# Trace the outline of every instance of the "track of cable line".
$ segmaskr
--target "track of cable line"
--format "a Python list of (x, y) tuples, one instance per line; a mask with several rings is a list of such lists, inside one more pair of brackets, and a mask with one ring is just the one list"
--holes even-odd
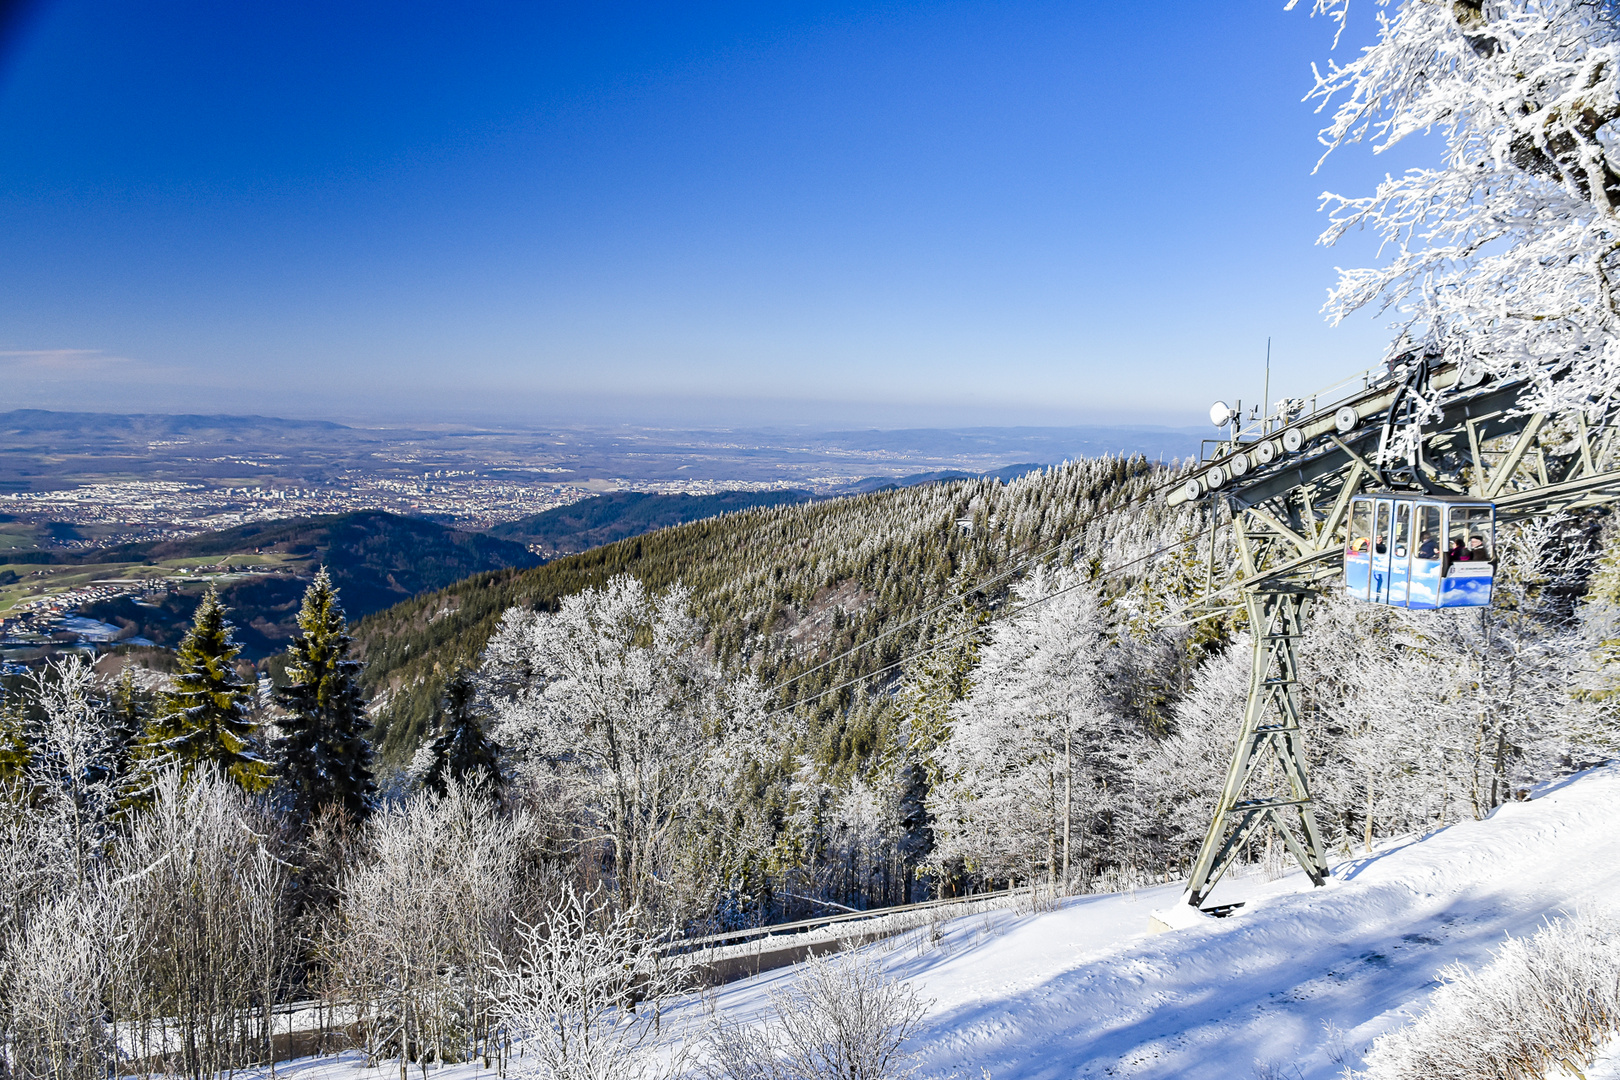
[[(1013, 577), (1076, 541), (1078, 537), (1072, 535), (1041, 551), (1025, 557), (1011, 567), (952, 596), (923, 612), (899, 623), (835, 656), (796, 674), (771, 688), (770, 693), (773, 697), (808, 676), (825, 669), (909, 627), (917, 624), (979, 592)], [(1116, 505), (1096, 512), (1073, 526), (1078, 530), (1145, 502), (1157, 494), (1176, 486), (1183, 481), (1175, 480), (1154, 485), (1139, 495)], [(818, 700), (824, 693), (808, 700)]]

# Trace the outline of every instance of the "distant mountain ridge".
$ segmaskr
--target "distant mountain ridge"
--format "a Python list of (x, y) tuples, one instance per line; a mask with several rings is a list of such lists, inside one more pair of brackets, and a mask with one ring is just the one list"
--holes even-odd
[[(281, 554), (296, 558), (291, 572), (252, 575), (225, 582), (220, 590), (248, 659), (258, 659), (280, 650), (293, 635), (302, 594), (316, 567), (324, 565), (337, 587), (346, 613), (352, 622), (421, 594), (442, 589), (482, 572), (533, 567), (542, 561), (521, 545), (483, 534), (459, 531), (424, 519), (404, 517), (379, 510), (254, 523), (183, 539), (128, 544), (102, 549), (18, 553), (8, 557), (12, 563), (95, 564), (134, 564), (183, 559), (217, 558), (227, 563), (232, 555)], [(183, 632), (204, 586), (179, 581), (158, 604), (138, 604), (127, 597), (94, 603), (82, 609), (84, 615), (127, 627), (157, 644), (172, 647)]]
[(922, 484), (974, 479), (997, 479), (1007, 482), (1048, 467), (1039, 463), (1025, 463), (1006, 466), (999, 469), (980, 473), (955, 470), (944, 470), (914, 474), (897, 478), (881, 477), (869, 477), (840, 489), (838, 494), (856, 494), (916, 486)]
[(805, 502), (813, 499), (813, 493), (802, 490), (773, 491), (728, 491), (707, 495), (674, 494), (665, 495), (636, 492), (610, 492), (490, 528), (489, 535), (521, 543), (548, 557), (571, 554), (675, 525), (704, 519), (739, 510)]
[(1122, 454), (1143, 456), (1151, 460), (1195, 456), (1203, 437), (1213, 433), (1207, 427), (1174, 427), (1151, 425), (1076, 425), (1072, 426), (875, 429), (831, 431), (813, 437), (813, 442), (850, 451), (911, 454), (939, 458), (1021, 460), (1053, 463), (1080, 458)]
[(42, 433), (93, 434), (105, 431), (115, 431), (120, 434), (187, 434), (235, 429), (256, 430), (315, 430), (330, 432), (349, 430), (346, 426), (331, 421), (290, 419), (258, 415), (196, 414), (65, 412), (35, 409), (19, 409), (0, 413), (0, 434), (12, 436)]

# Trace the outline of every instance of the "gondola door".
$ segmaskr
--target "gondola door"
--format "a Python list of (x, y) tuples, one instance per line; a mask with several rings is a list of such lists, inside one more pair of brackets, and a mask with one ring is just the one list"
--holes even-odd
[(1409, 591), (1411, 560), (1411, 523), (1413, 503), (1399, 500), (1394, 505), (1394, 525), (1390, 545), (1390, 572), (1387, 602), (1394, 606), (1407, 606)]
[(1371, 582), (1370, 599), (1377, 603), (1389, 603), (1391, 549), (1391, 524), (1393, 504), (1391, 500), (1380, 499), (1375, 502), (1375, 520), (1371, 566)]
[(1361, 601), (1369, 601), (1370, 572), (1373, 529), (1373, 504), (1371, 499), (1357, 498), (1352, 501), (1349, 532), (1347, 539), (1344, 564), (1345, 568), (1344, 584), (1347, 594)]

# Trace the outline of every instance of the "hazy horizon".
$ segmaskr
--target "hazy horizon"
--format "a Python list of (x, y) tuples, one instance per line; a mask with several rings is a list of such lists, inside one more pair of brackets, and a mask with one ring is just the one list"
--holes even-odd
[(49, 408), (25, 405), (0, 411), (0, 417), (33, 412), (61, 415), (83, 415), (113, 417), (152, 417), (286, 421), (297, 423), (329, 423), (361, 430), (394, 431), (427, 430), (486, 430), (509, 432), (576, 431), (599, 433), (617, 430), (674, 433), (784, 435), (799, 433), (824, 437), (868, 435), (1011, 433), (1128, 432), (1161, 433), (1169, 435), (1204, 435), (1208, 424), (1176, 425), (1146, 423), (984, 424), (841, 424), (833, 422), (675, 424), (629, 419), (595, 421), (576, 417), (562, 422), (525, 422), (521, 419), (428, 412), (383, 418), (325, 412), (298, 415), (290, 413), (180, 409)]
[(966, 407), (933, 409), (911, 403), (854, 403), (843, 409), (839, 403), (788, 401), (744, 402), (710, 399), (669, 404), (624, 398), (561, 404), (551, 408), (429, 407), (352, 408), (352, 404), (288, 400), (280, 402), (236, 398), (231, 395), (204, 398), (186, 406), (160, 397), (142, 405), (121, 394), (122, 402), (30, 401), (11, 393), (0, 399), (0, 413), (27, 410), (114, 415), (258, 417), (305, 421), (325, 421), (365, 428), (491, 427), (510, 430), (643, 428), (653, 430), (808, 432), (827, 434), (848, 431), (918, 431), (1122, 429), (1203, 432), (1210, 425), (1199, 417), (1176, 417), (1161, 421), (1123, 416), (1070, 417), (1041, 415), (1032, 410), (991, 410)]

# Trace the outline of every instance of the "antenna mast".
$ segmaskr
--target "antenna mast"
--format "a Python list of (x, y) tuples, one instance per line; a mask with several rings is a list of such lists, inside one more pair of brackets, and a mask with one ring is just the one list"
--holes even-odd
[(1271, 339), (1268, 335), (1266, 350), (1265, 372), (1264, 391), (1261, 404), (1261, 434), (1269, 434), (1269, 423), (1267, 419), (1270, 406), (1269, 391)]

